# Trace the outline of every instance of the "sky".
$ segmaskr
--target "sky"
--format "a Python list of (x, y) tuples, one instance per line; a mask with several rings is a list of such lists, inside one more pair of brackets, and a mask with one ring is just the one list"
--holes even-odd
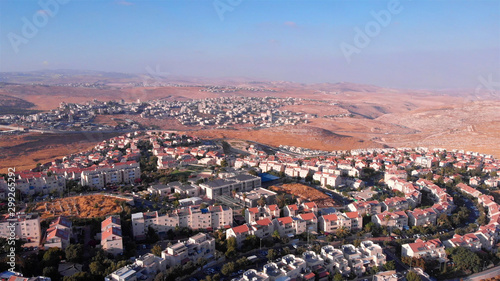
[(165, 75), (204, 77), (244, 77), (252, 79), (289, 81), (302, 83), (349, 82), (399, 88), (430, 89), (476, 88), (484, 79), (500, 82), (500, 1), (473, 0), (392, 0), (388, 1), (368, 0), (178, 0), (144, 1), (136, 0), (39, 0), (0, 0), (0, 72), (57, 69), (91, 70), (130, 73), (147, 73), (149, 69), (158, 69)]

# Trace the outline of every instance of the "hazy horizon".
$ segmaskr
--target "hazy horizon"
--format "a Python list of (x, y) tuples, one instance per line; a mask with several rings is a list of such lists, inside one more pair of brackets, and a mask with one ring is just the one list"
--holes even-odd
[(210, 78), (239, 77), (268, 81), (287, 81), (310, 84), (346, 82), (407, 89), (475, 89), (481, 82), (479, 78), (491, 76), (493, 81), (500, 81), (500, 1), (303, 1), (200, 1), (94, 1), (90, 2), (58, 0), (46, 1), (57, 5), (42, 7), (35, 1), (0, 1), (0, 11), (4, 11), (0, 20), (0, 72), (9, 72), (63, 69), (87, 70), (139, 74), (158, 69), (165, 75)]

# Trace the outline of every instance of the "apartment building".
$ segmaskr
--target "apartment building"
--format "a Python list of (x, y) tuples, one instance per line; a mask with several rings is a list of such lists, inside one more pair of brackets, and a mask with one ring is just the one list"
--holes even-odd
[(96, 188), (104, 188), (108, 184), (131, 183), (140, 178), (140, 172), (141, 174), (139, 163), (134, 161), (128, 161), (130, 162), (116, 163), (110, 165), (98, 167), (99, 166), (93, 166), (89, 168), (82, 171), (81, 178), (81, 185)]
[(247, 174), (242, 174), (224, 179), (218, 179), (200, 184), (200, 187), (205, 194), (208, 198), (213, 199), (217, 196), (227, 195), (231, 195), (231, 193), (234, 189), (237, 192), (247, 192), (259, 187), (261, 187), (261, 178), (259, 177)]
[(108, 216), (101, 224), (101, 246), (103, 250), (114, 255), (118, 255), (122, 254), (124, 249), (123, 244), (123, 238), (121, 226), (121, 221), (119, 216)]
[(247, 192), (237, 192), (235, 196), (235, 198), (240, 200), (240, 201), (245, 203), (246, 206), (251, 207), (257, 207), (261, 198), (264, 198), (265, 202), (265, 204), (274, 204), (276, 200), (276, 197), (277, 193), (267, 189), (260, 187)]
[(113, 272), (109, 275), (105, 277), (104, 281), (131, 281), (138, 280), (153, 281), (155, 277), (158, 273), (166, 270), (166, 263), (165, 259), (156, 256), (150, 253), (144, 255), (137, 258), (134, 263), (121, 268)]
[(170, 267), (178, 265), (183, 264), (188, 261), (196, 262), (199, 258), (203, 258), (207, 260), (213, 259), (215, 255), (215, 239), (209, 235), (204, 233), (199, 233), (189, 238), (186, 242), (180, 242), (168, 247), (161, 253), (161, 257), (166, 261), (167, 266), (171, 266)]
[(173, 230), (177, 227), (188, 227), (194, 229), (219, 229), (233, 224), (233, 211), (231, 208), (220, 206), (210, 206), (207, 208), (200, 208), (200, 206), (191, 206), (175, 210), (172, 213), (160, 215), (157, 211), (153, 212), (138, 213), (132, 214), (132, 230), (134, 238), (139, 239), (144, 239), (149, 227), (152, 227), (159, 234), (165, 233), (169, 230)]
[(40, 218), (38, 214), (34, 213), (24, 214), (26, 213), (17, 213), (15, 217), (5, 216), (1, 218), (0, 223), (0, 237), (5, 238), (11, 237), (11, 233), (14, 233), (17, 240), (22, 240), (27, 242), (22, 246), (26, 247), (35, 246), (39, 246), (41, 238)]
[(358, 248), (351, 244), (342, 245), (342, 251), (346, 260), (348, 261), (352, 273), (359, 276), (370, 270), (370, 269), (375, 266), (379, 267), (386, 263), (386, 257), (381, 247), (371, 241), (363, 241)]
[(16, 184), (16, 189), (22, 193), (26, 195), (34, 195), (35, 193), (42, 194), (48, 194), (52, 192), (57, 192), (59, 193), (64, 191), (66, 187), (66, 180), (63, 176), (59, 175), (53, 175), (49, 176), (46, 174), (35, 172), (30, 172), (22, 173), (22, 172), (17, 175)]
[(337, 272), (344, 276), (348, 276), (351, 270), (348, 262), (345, 258), (342, 251), (339, 249), (337, 249), (330, 245), (322, 247), (321, 251), (321, 255), (326, 262), (325, 265), (334, 276)]

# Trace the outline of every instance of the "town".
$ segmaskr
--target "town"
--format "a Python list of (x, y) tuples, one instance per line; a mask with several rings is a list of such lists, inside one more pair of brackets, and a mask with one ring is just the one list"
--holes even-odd
[[(0, 276), (40, 276), (18, 280), (80, 280), (84, 278), (95, 280), (232, 280), (239, 281), (262, 280), (419, 280), (444, 279), (477, 273), (500, 264), (500, 257), (497, 253), (500, 231), (499, 178), (500, 161), (489, 155), (466, 151), (422, 148), (386, 148), (343, 151), (322, 151), (286, 146), (273, 148), (250, 142), (245, 149), (236, 152), (227, 140), (205, 140), (172, 131), (148, 130), (131, 132), (97, 143), (92, 149), (39, 165), (30, 171), (16, 171), (16, 186), (19, 211), (14, 218), (6, 215), (0, 223), (0, 236), (6, 240), (10, 234), (9, 224), (14, 222), (19, 258), (15, 273), (3, 272)], [(223, 98), (216, 100), (164, 103), (165, 108), (180, 108), (179, 115), (200, 112), (215, 115), (220, 110), (227, 110), (235, 100)], [(264, 114), (252, 121), (274, 120), (277, 107), (265, 107), (264, 100), (234, 98), (242, 102), (227, 111), (226, 116), (238, 119), (239, 114), (257, 111), (259, 103)], [(0, 182), (0, 198), (6, 203), (8, 186), (6, 175)], [(74, 120), (80, 118), (77, 105), (61, 104), (61, 111), (71, 108)], [(159, 115), (159, 104), (149, 104), (141, 113)], [(92, 102), (85, 106), (107, 110), (104, 103)], [(114, 211), (98, 211), (109, 206), (115, 207)], [(90, 198), (86, 203), (80, 203), (81, 198)], [(284, 103), (297, 101), (284, 99)]]
[[(162, 100), (127, 102), (123, 100), (117, 101), (102, 101), (94, 100), (85, 104), (67, 103), (62, 102), (58, 108), (47, 112), (28, 115), (20, 115), (12, 114), (0, 115), (0, 122), (12, 131), (0, 131), (3, 134), (33, 131), (50, 132), (79, 131), (134, 131), (140, 129), (155, 129), (154, 126), (144, 125), (135, 120), (125, 117), (115, 126), (95, 122), (96, 117), (103, 115), (112, 115), (139, 116), (144, 119), (166, 119), (171, 118), (176, 120), (182, 125), (198, 128), (230, 128), (236, 126), (243, 126), (255, 128), (264, 127), (273, 127), (308, 123), (310, 119), (317, 118), (317, 114), (309, 114), (287, 110), (280, 110), (280, 108), (289, 105), (299, 105), (305, 100), (300, 98), (254, 97), (233, 97), (198, 99), (184, 101), (174, 101)], [(353, 117), (348, 114), (339, 114), (336, 118)]]

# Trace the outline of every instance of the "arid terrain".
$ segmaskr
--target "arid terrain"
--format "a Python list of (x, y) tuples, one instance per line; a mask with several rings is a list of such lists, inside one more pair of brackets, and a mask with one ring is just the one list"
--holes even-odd
[(84, 218), (90, 218), (103, 217), (107, 215), (114, 214), (121, 212), (120, 199), (115, 198), (102, 195), (89, 195), (83, 196), (69, 197), (61, 199), (55, 199), (48, 202), (41, 202), (36, 205), (35, 210), (41, 214), (41, 218), (44, 219), (61, 216)]
[[(288, 82), (260, 82), (238, 79), (223, 81), (215, 80), (179, 79), (175, 81), (155, 81), (167, 84), (146, 87), (133, 85), (147, 78), (115, 74), (105, 79), (100, 75), (63, 76), (45, 76), (39, 79), (48, 85), (27, 85), (11, 83), (27, 80), (26, 76), (15, 77), (0, 83), (0, 100), (3, 110), (47, 110), (56, 108), (61, 101), (83, 103), (95, 99), (103, 101), (113, 100), (142, 101), (161, 99), (170, 100), (182, 100), (212, 98), (224, 96), (291, 97), (302, 98), (300, 105), (289, 105), (279, 109), (316, 115), (318, 118), (310, 118), (308, 123), (295, 126), (253, 129), (241, 125), (230, 129), (217, 129), (183, 125), (173, 118), (161, 119), (145, 119), (137, 115), (99, 115), (94, 122), (114, 126), (126, 119), (131, 119), (143, 125), (181, 131), (204, 138), (246, 140), (274, 146), (282, 144), (325, 150), (344, 150), (374, 147), (411, 147), (420, 146), (470, 150), (500, 156), (500, 128), (500, 101), (497, 95), (479, 95), (470, 91), (435, 91), (390, 89), (373, 86), (347, 83), (305, 85)], [(108, 135), (88, 138), (89, 134), (51, 135), (30, 134), (18, 136), (0, 136), (0, 172), (11, 166), (26, 169), (76, 151), (90, 147)], [(205, 92), (206, 86), (218, 84), (222, 85), (257, 88), (259, 92), (242, 89), (226, 92)], [(49, 83), (69, 83), (72, 79), (101, 83), (105, 86), (95, 88), (54, 85)], [(338, 117), (341, 113), (349, 116)]]
[(269, 189), (273, 191), (280, 192), (284, 192), (288, 194), (291, 194), (300, 198), (307, 201), (315, 202), (319, 208), (332, 207), (338, 207), (343, 206), (325, 194), (313, 188), (306, 185), (300, 184), (284, 184), (279, 186), (271, 186)]

